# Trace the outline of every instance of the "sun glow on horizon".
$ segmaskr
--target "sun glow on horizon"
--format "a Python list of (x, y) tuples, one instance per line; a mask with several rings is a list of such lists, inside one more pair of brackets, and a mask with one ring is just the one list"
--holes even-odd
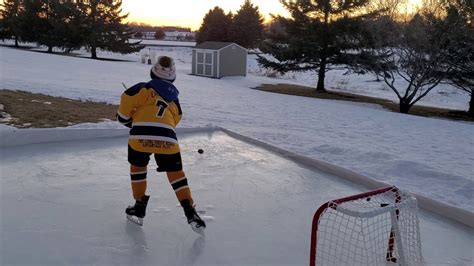
[[(245, 0), (198, 0), (173, 0), (169, 1), (147, 0), (122, 0), (122, 9), (124, 14), (128, 13), (129, 15), (125, 22), (130, 22), (145, 23), (154, 26), (178, 26), (198, 30), (206, 13), (211, 9), (217, 6), (221, 7), (226, 13), (230, 11), (236, 13)], [(259, 7), (259, 11), (268, 22), (270, 19), (270, 14), (288, 16), (288, 12), (278, 0), (252, 0), (252, 4)], [(399, 9), (401, 13), (414, 13), (422, 4), (423, 0), (405, 0), (407, 4), (402, 4)], [(0, 0), (0, 4), (4, 4), (4, 0)]]
[(406, 2), (405, 3), (400, 5), (399, 11), (402, 13), (411, 14), (415, 13), (418, 9), (422, 7), (423, 3), (423, 0), (406, 0)]
[[(154, 26), (178, 26), (192, 29), (193, 31), (198, 30), (206, 13), (211, 9), (217, 6), (221, 7), (226, 13), (230, 11), (236, 13), (245, 0), (202, 0), (198, 1), (194, 0), (179, 0), (167, 1), (145, 0), (123, 0), (122, 8), (124, 13), (130, 13), (126, 21), (128, 22), (145, 23)], [(287, 16), (288, 13), (279, 0), (252, 0), (252, 3), (259, 8), (260, 13), (264, 16), (267, 21), (270, 20), (270, 14), (281, 15)], [(409, 14), (415, 12), (422, 4), (422, 0), (406, 0), (406, 3), (400, 6), (400, 12)]]
[[(190, 28), (193, 30), (198, 30), (206, 13), (211, 9), (217, 6), (221, 7), (226, 13), (230, 11), (236, 12), (244, 2), (244, 0), (202, 0), (198, 1), (194, 0), (179, 0), (167, 1), (145, 0), (123, 0), (122, 8), (124, 13), (129, 13), (129, 17), (127, 18), (127, 22), (133, 22), (144, 23), (156, 26), (178, 26)], [(271, 14), (286, 14), (287, 12), (278, 0), (252, 0), (252, 3), (259, 8), (260, 13), (268, 20)]]

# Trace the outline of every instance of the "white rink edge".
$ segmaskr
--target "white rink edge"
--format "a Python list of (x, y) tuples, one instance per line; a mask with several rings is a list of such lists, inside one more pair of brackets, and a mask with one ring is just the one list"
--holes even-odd
[[(331, 174), (362, 185), (370, 189), (376, 189), (392, 185), (386, 183), (360, 174), (351, 170), (320, 160), (301, 155), (266, 143), (221, 127), (211, 126), (206, 127), (188, 128), (178, 128), (176, 131), (178, 135), (186, 134), (222, 131), (231, 137), (262, 148), (269, 151), (277, 154), (304, 166)], [(70, 128), (47, 128), (19, 129), (13, 128), (13, 129), (0, 131), (0, 148), (52, 142), (61, 142), (73, 140), (83, 140), (99, 138), (124, 137), (129, 135), (129, 128), (117, 129), (92, 129)], [(416, 197), (419, 207), (427, 211), (432, 212), (470, 227), (474, 229), (474, 213), (468, 211), (464, 209), (435, 200), (417, 193), (409, 192)]]

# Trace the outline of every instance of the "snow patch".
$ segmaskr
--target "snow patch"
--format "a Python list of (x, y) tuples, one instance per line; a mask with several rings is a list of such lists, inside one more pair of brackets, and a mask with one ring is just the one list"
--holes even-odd
[(0, 104), (0, 122), (3, 123), (9, 123), (9, 122), (17, 120), (18, 119), (14, 118), (9, 114), (4, 111), (4, 105), (2, 104)]

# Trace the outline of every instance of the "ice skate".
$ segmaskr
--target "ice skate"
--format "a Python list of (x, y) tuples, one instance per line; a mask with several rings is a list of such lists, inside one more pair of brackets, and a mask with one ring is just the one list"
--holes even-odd
[(206, 226), (205, 222), (202, 220), (196, 211), (194, 207), (190, 205), (189, 200), (184, 200), (180, 202), (183, 208), (189, 225), (191, 226), (192, 230), (201, 235), (204, 235), (204, 230)]
[(147, 204), (150, 196), (146, 195), (144, 195), (140, 201), (137, 200), (134, 206), (131, 206), (127, 207), (125, 211), (127, 215), (127, 219), (136, 224), (140, 226), (143, 226), (143, 218), (145, 217)]

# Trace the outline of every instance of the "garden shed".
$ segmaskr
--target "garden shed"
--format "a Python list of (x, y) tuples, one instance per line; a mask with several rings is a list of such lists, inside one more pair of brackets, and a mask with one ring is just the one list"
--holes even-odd
[(195, 46), (192, 52), (192, 74), (195, 75), (204, 76), (214, 78), (219, 78), (227, 76), (246, 76), (247, 72), (247, 49), (235, 43), (229, 42), (209, 42), (211, 41), (201, 43)]

